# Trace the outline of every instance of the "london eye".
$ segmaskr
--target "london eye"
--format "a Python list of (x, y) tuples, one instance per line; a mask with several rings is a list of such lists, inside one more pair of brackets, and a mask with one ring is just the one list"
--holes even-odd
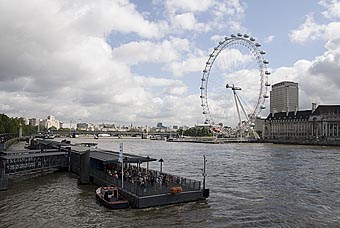
[(256, 118), (260, 117), (261, 111), (265, 109), (265, 101), (268, 97), (268, 89), (270, 85), (268, 82), (268, 77), (270, 73), (267, 69), (268, 60), (264, 58), (266, 53), (261, 49), (261, 45), (255, 39), (246, 34), (239, 33), (225, 38), (219, 42), (217, 46), (212, 49), (204, 68), (201, 80), (200, 94), (201, 104), (205, 118), (205, 123), (210, 125), (212, 130), (217, 133), (222, 133), (230, 137), (246, 137), (253, 133), (258, 137), (254, 131), (254, 127)]

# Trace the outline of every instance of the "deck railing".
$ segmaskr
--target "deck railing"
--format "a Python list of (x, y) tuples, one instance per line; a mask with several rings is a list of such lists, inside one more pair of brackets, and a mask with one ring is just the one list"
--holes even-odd
[[(154, 195), (170, 193), (172, 187), (181, 187), (183, 192), (192, 191), (197, 191), (201, 190), (201, 182), (187, 178), (165, 173), (160, 173), (157, 171), (151, 170), (160, 176), (165, 175), (172, 176), (171, 181), (164, 183), (156, 183), (146, 182), (142, 184), (138, 181), (124, 180), (123, 189), (140, 197)], [(108, 185), (113, 185), (121, 187), (121, 178), (116, 178), (104, 171), (96, 170), (91, 169), (91, 175), (101, 179)]]

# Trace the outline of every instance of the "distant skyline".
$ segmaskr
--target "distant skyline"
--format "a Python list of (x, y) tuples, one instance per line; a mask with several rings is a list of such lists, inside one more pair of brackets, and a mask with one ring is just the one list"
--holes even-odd
[(10, 116), (38, 117), (43, 118), (52, 115), (64, 122), (80, 119), (84, 122), (129, 124), (154, 126), (158, 122), (162, 122), (166, 125), (193, 125), (204, 121), (200, 104), (200, 81), (205, 63), (212, 49), (222, 37), (239, 32), (254, 36), (266, 52), (272, 74), (268, 80), (272, 84), (287, 80), (299, 83), (300, 110), (311, 109), (311, 103), (324, 104), (340, 104), (340, 1), (334, 0), (272, 1), (268, 0), (248, 1), (187, 0), (183, 1), (171, 0), (134, 1), (122, 0), (111, 1), (107, 0), (90, 1), (86, 0), (34, 0), (30, 1), (0, 0), (0, 112)]

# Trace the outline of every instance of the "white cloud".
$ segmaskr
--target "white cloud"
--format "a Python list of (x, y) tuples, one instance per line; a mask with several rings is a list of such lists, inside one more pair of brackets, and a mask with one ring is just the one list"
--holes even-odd
[[(131, 43), (121, 48), (126, 50), (119, 52), (120, 48), (113, 50), (104, 39), (112, 30), (121, 33), (132, 33), (142, 37), (150, 38), (162, 36), (158, 25), (144, 19), (128, 1), (109, 1), (101, 0), (95, 4), (90, 1), (43, 1), (35, 0), (28, 3), (16, 1), (6, 2), (0, 2), (0, 67), (0, 86), (1, 90), (0, 111), (13, 116), (44, 117), (51, 114), (62, 120), (78, 119), (96, 121), (133, 121), (142, 122), (146, 121), (143, 116), (155, 113), (161, 113), (162, 105), (169, 103), (168, 97), (183, 103), (183, 98), (176, 98), (184, 95), (188, 89), (181, 81), (164, 79), (156, 80), (152, 78), (145, 84), (131, 73), (129, 64), (146, 61), (163, 62), (174, 61), (180, 58), (180, 53), (189, 51), (188, 41), (184, 39), (172, 38), (155, 44), (147, 41), (139, 43)], [(152, 93), (152, 87), (158, 84), (161, 92), (158, 96)], [(177, 117), (179, 111), (170, 113), (172, 120), (179, 121)], [(124, 56), (127, 51), (129, 55)]]
[(164, 40), (158, 43), (153, 43), (149, 41), (132, 42), (127, 44), (125, 44), (119, 47), (114, 49), (112, 53), (113, 54), (113, 58), (119, 61), (132, 65), (145, 62), (163, 63), (176, 60), (180, 58), (180, 54), (184, 52), (189, 52), (189, 40), (184, 39), (173, 38), (169, 40)]
[(325, 46), (328, 50), (333, 50), (339, 52), (340, 52), (340, 22), (332, 22), (328, 24), (327, 23), (324, 36), (326, 40), (327, 38), (327, 42)]
[(275, 36), (273, 35), (271, 35), (265, 38), (264, 42), (269, 43), (271, 43), (275, 38)]
[(191, 12), (196, 12), (205, 11), (215, 2), (212, 0), (200, 0), (202, 1), (192, 0), (181, 1), (173, 0), (167, 0), (165, 4), (166, 4), (167, 8), (169, 11), (174, 13), (178, 11)]
[(185, 30), (197, 30), (204, 29), (204, 24), (200, 23), (197, 23), (196, 19), (193, 13), (183, 13), (185, 14), (180, 14), (175, 16), (174, 18), (174, 22), (175, 26)]
[(322, 38), (323, 35), (325, 30), (325, 26), (323, 25), (319, 25), (314, 22), (314, 18), (312, 14), (308, 15), (307, 16), (306, 21), (297, 29), (290, 32), (289, 37), (292, 42), (301, 43), (303, 43), (309, 40), (316, 40), (320, 38)]
[(340, 90), (340, 82), (339, 78), (340, 66), (340, 54), (326, 52), (322, 55), (317, 57), (312, 61), (306, 60), (300, 60), (295, 63), (293, 67), (282, 67), (274, 70), (270, 80), (274, 83), (285, 80), (294, 81), (299, 83), (300, 97), (300, 109), (311, 109), (311, 102), (316, 102), (319, 104), (339, 104)]
[(340, 18), (340, 1), (336, 0), (322, 0), (318, 2), (320, 3), (319, 4), (325, 7), (327, 9), (322, 13), (326, 18), (333, 19)]
[[(311, 60), (301, 60), (296, 62), (293, 67), (280, 68), (274, 71), (273, 74), (275, 81), (279, 81), (280, 76), (288, 75), (288, 80), (299, 82), (300, 92), (300, 109), (310, 109), (312, 102), (317, 102), (320, 104), (339, 104), (340, 90), (340, 82), (339, 78), (340, 66), (340, 22), (336, 21), (332, 21), (324, 24), (319, 24), (315, 22), (312, 14), (309, 14), (304, 24), (290, 33), (290, 40), (297, 43), (303, 43), (309, 40), (314, 40), (321, 39), (325, 41), (325, 51), (322, 55), (318, 56)], [(340, 18), (340, 2), (333, 0), (322, 0), (318, 2), (327, 9), (322, 14), (329, 19), (335, 19)]]
[(66, 8), (66, 13), (73, 16), (74, 20), (72, 23), (74, 28), (79, 30), (83, 33), (88, 34), (95, 34), (99, 36), (104, 36), (109, 34), (112, 30), (126, 33), (135, 32), (140, 36), (149, 38), (162, 36), (161, 29), (156, 23), (150, 22), (144, 19), (142, 15), (136, 10), (134, 5), (125, 0), (113, 1), (101, 0), (93, 2), (94, 1), (66, 1), (62, 3), (61, 7)]
[(207, 57), (203, 56), (194, 56), (192, 55), (187, 58), (181, 61), (177, 61), (172, 63), (170, 66), (171, 71), (172, 71), (174, 76), (179, 77), (191, 72), (202, 72), (202, 71), (204, 68), (205, 62), (207, 59)]
[(225, 31), (226, 28), (232, 32), (238, 32), (247, 30), (241, 25), (244, 18), (245, 10), (245, 4), (241, 4), (238, 0), (225, 1), (221, 0), (205, 0), (201, 1), (191, 0), (184, 1), (168, 0), (165, 3), (167, 16), (170, 22), (169, 29), (170, 30), (180, 33), (186, 30), (192, 30), (196, 32), (206, 32), (211, 31), (214, 29)]

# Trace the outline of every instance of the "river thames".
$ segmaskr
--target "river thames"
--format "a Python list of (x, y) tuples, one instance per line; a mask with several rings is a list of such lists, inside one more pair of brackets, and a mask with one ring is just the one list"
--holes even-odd
[[(207, 201), (143, 209), (130, 209), (113, 211), (100, 206), (95, 200), (95, 185), (77, 185), (77, 176), (66, 172), (58, 172), (41, 176), (10, 179), (9, 190), (0, 192), (0, 227), (340, 227), (340, 149), (335, 147), (297, 146), (265, 144), (207, 144), (181, 143), (135, 139), (124, 139), (102, 138), (98, 140), (77, 138), (71, 142), (87, 142), (94, 141), (98, 143), (98, 148), (114, 150), (119, 151), (119, 143), (124, 142), (124, 152), (153, 157), (157, 159), (164, 158), (163, 171), (202, 181), (203, 155), (207, 157), (207, 186), (210, 190), (210, 196)], [(159, 170), (160, 166), (159, 162), (152, 162), (150, 168)]]

